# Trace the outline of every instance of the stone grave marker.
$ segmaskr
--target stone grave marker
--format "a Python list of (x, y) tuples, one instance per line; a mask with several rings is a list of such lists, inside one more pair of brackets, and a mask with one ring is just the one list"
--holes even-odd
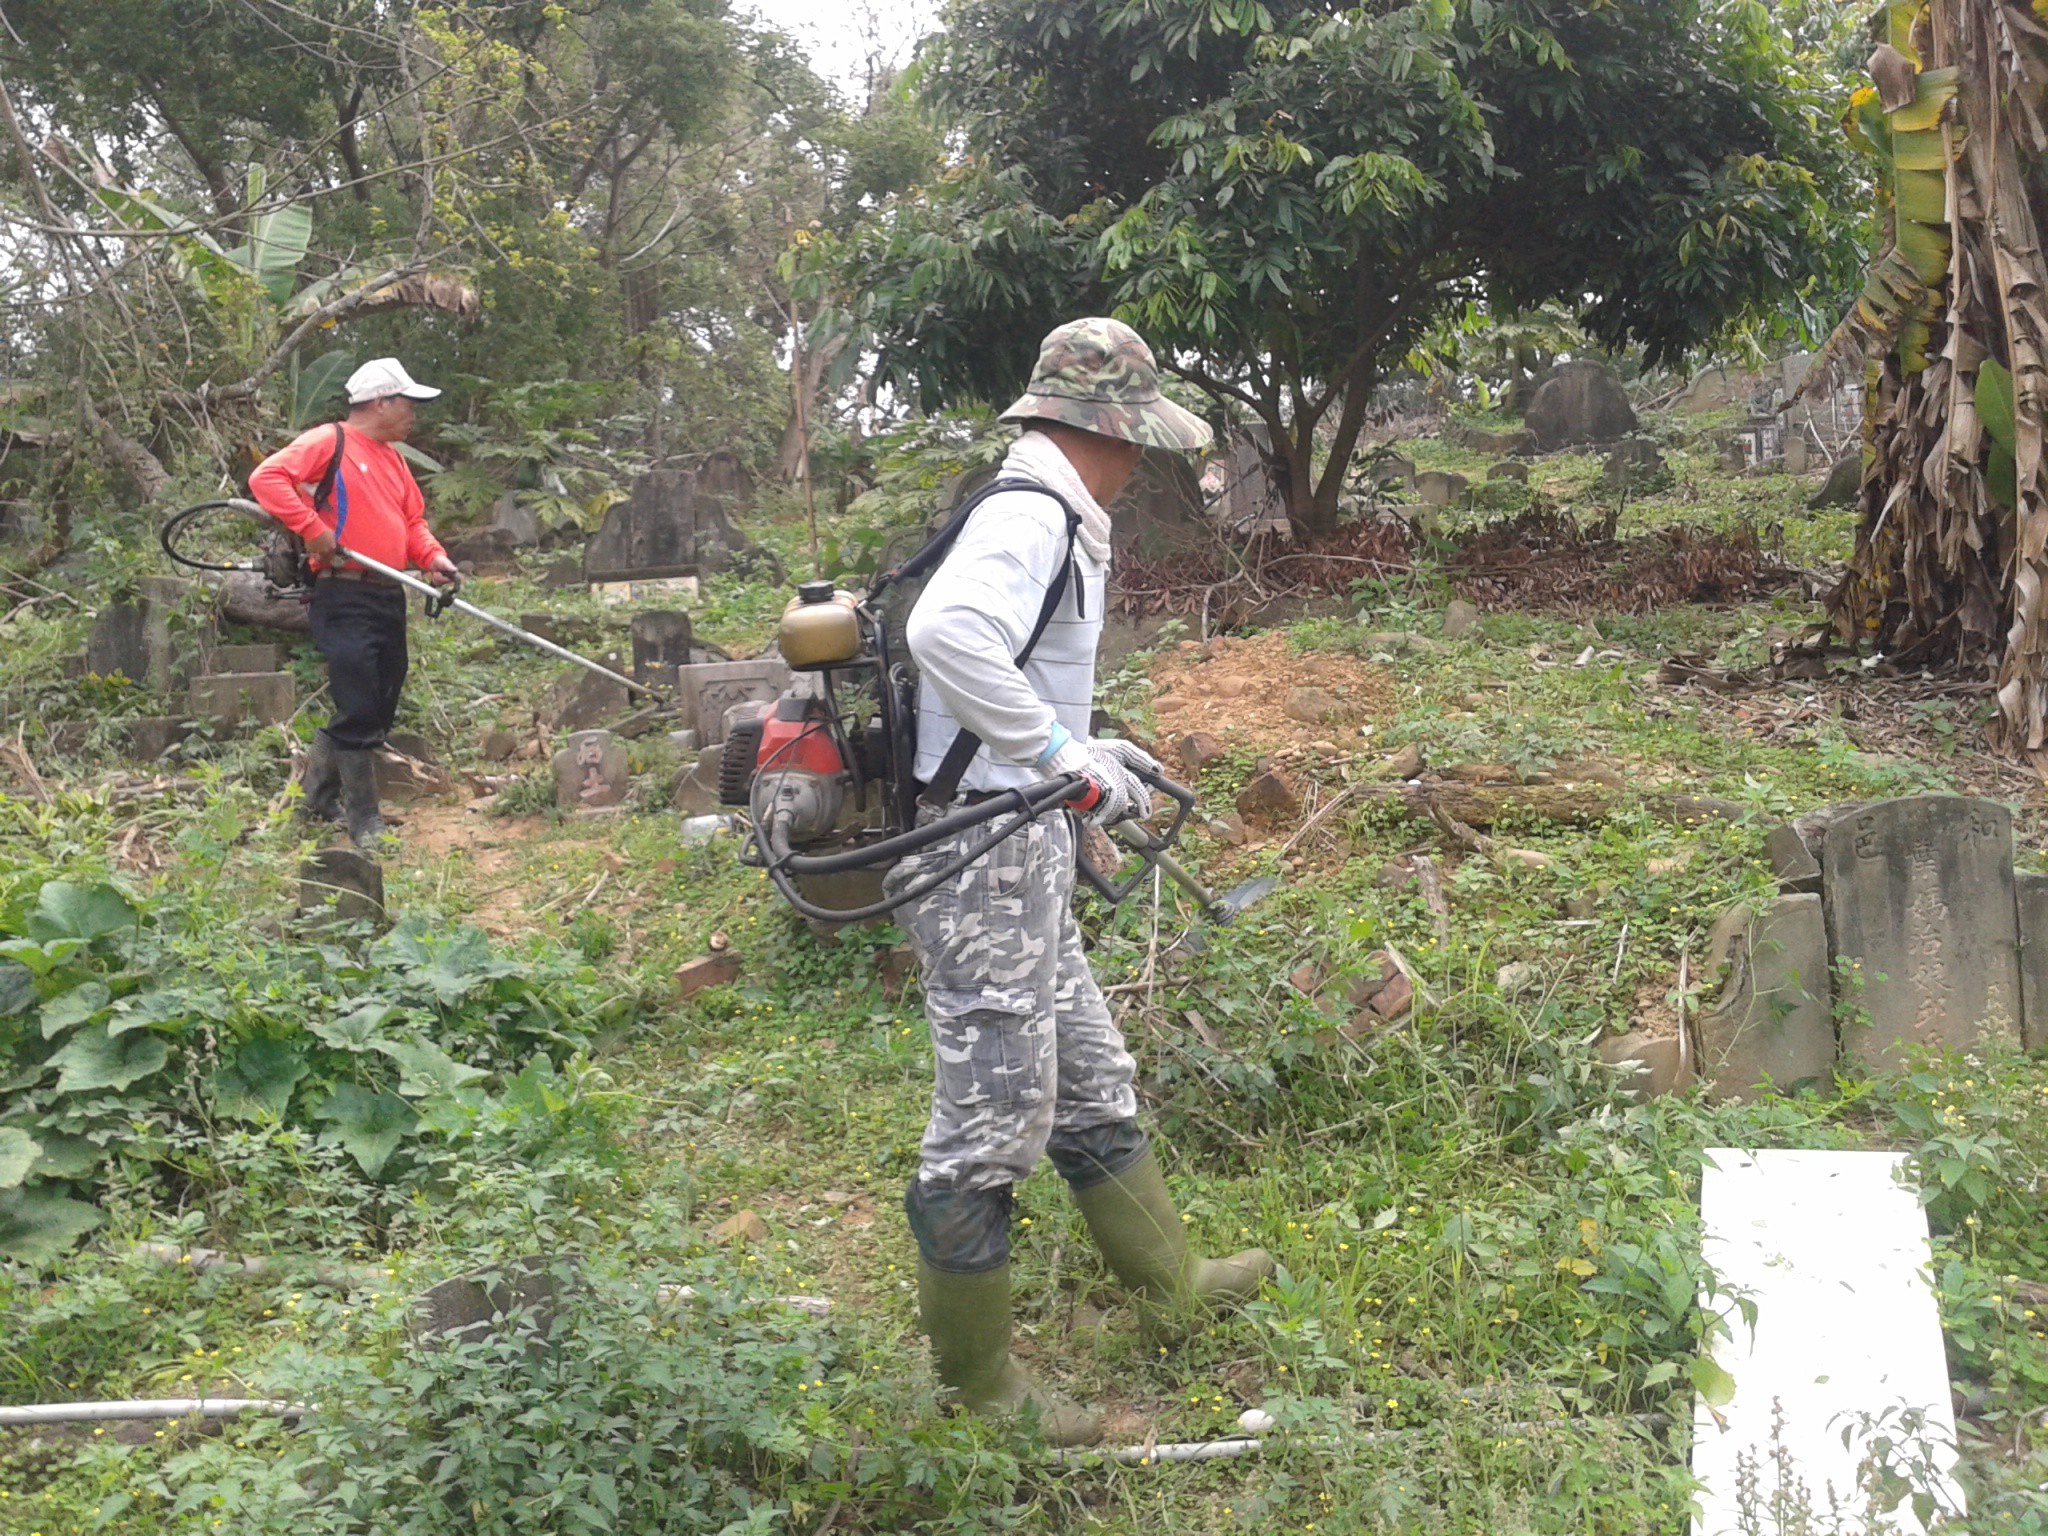
[(1157, 559), (1208, 545), (1214, 537), (1208, 524), (1201, 483), (1188, 455), (1146, 447), (1131, 478), (1110, 509), (1113, 552)]
[(724, 749), (720, 743), (703, 748), (693, 764), (678, 770), (671, 783), (671, 800), (676, 810), (686, 817), (716, 815), (725, 809), (720, 798), (720, 776)]
[(1787, 1093), (1801, 1081), (1830, 1078), (1837, 1056), (1830, 1002), (1829, 959), (1821, 897), (1813, 892), (1780, 896), (1757, 912), (1744, 902), (1724, 913), (1709, 934), (1708, 974), (1721, 970), (1725, 977), (1717, 1000), (1699, 1014), (1700, 1073), (1717, 1099), (1750, 1102), (1765, 1087)]
[(1224, 456), (1211, 461), (1202, 474), (1201, 487), (1207, 501), (1220, 509), (1222, 528), (1236, 538), (1289, 528), (1284, 490), (1262, 448), (1270, 441), (1262, 426), (1231, 433)]
[(1464, 475), (1453, 472), (1435, 471), (1421, 471), (1414, 476), (1414, 489), (1422, 504), (1436, 508), (1448, 507), (1460, 499), (1469, 488), (1469, 481)]
[(209, 671), (215, 673), (245, 673), (278, 671), (284, 666), (282, 648), (274, 643), (222, 645), (214, 647), (207, 658)]
[(653, 687), (673, 691), (677, 685), (679, 668), (692, 664), (692, 626), (689, 613), (679, 610), (653, 610), (635, 614), (631, 620), (632, 674), (635, 680)]
[(660, 467), (648, 471), (634, 485), (627, 499), (610, 508), (597, 534), (590, 539), (584, 550), (584, 578), (594, 585), (697, 576), (700, 570), (694, 472), (682, 468)]
[(171, 577), (143, 577), (134, 596), (101, 609), (89, 634), (86, 649), (86, 671), (102, 676), (122, 675), (160, 691), (170, 691), (187, 683), (197, 671), (203, 636), (180, 628), (174, 620), (180, 606), (192, 589), (191, 583)]
[(1636, 433), (1637, 417), (1620, 382), (1607, 366), (1594, 360), (1577, 360), (1560, 365), (1536, 391), (1525, 417), (1539, 451), (1547, 453), (1573, 444), (1612, 442)]
[(2021, 994), (2021, 1044), (2031, 1052), (2048, 1046), (2048, 875), (2022, 874), (2014, 876), (2020, 946)]
[(208, 674), (192, 679), (187, 708), (193, 717), (212, 721), (216, 729), (228, 730), (249, 722), (261, 726), (282, 724), (290, 719), (296, 707), (295, 682), (290, 672)]
[(541, 1358), (549, 1352), (560, 1300), (580, 1283), (579, 1263), (573, 1256), (535, 1254), (517, 1258), (444, 1281), (417, 1297), (413, 1305), (413, 1336), (429, 1349), (479, 1341), (498, 1333), (521, 1340), (530, 1354)]
[(381, 927), (387, 924), (383, 872), (376, 860), (352, 847), (338, 846), (317, 850), (300, 865), (298, 911), (301, 917), (321, 916), (338, 923), (369, 921)]
[(695, 664), (678, 668), (678, 697), (684, 718), (690, 719), (706, 745), (725, 741), (725, 713), (735, 704), (773, 701), (789, 684), (791, 674), (786, 664), (776, 657), (742, 661)]
[(141, 762), (155, 762), (190, 734), (190, 726), (183, 718), (170, 716), (137, 717), (126, 726), (127, 749), (130, 756)]
[(1877, 802), (1830, 825), (1820, 854), (1831, 959), (1847, 972), (1842, 1051), (1871, 1061), (1897, 1065), (1902, 1044), (1966, 1049), (1989, 1037), (2017, 1042), (2022, 1002), (2010, 815), (2002, 805), (1986, 800), (1948, 796), (1919, 796)]
[[(551, 687), (539, 710), (540, 721), (547, 731), (590, 729), (629, 712), (634, 707), (630, 690), (624, 685), (605, 678), (580, 666), (569, 665)], [(609, 654), (598, 659), (606, 666), (617, 671), (619, 658)]]
[(625, 743), (606, 730), (588, 730), (571, 733), (565, 746), (552, 757), (558, 807), (567, 812), (611, 809), (623, 803), (630, 790), (629, 754)]

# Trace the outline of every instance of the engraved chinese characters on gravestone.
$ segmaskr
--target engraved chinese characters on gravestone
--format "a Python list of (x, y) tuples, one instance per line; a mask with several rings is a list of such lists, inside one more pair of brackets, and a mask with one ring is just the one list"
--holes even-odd
[(2020, 991), (2010, 815), (1991, 801), (1947, 796), (1922, 796), (1879, 802), (1832, 826), (1822, 850), (1829, 944), (1837, 972), (1836, 1001), (1844, 1005), (1842, 1051), (1871, 1061), (1898, 1060), (1905, 1044), (1965, 1050), (1983, 1040), (2017, 1041)]

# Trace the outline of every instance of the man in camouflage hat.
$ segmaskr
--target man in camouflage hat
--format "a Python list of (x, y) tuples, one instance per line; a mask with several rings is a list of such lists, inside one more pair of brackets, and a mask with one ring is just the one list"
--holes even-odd
[[(1189, 452), (1208, 444), (1209, 427), (1162, 395), (1152, 354), (1131, 327), (1094, 317), (1065, 324), (1046, 337), (1028, 390), (1002, 417), (1026, 428), (1005, 459), (996, 491), (976, 508), (910, 614), (907, 642), (922, 674), (917, 768), (930, 816), (1051, 776), (1080, 776), (1069, 811), (1031, 823), (903, 914), (920, 962), (937, 1079), (919, 1169), (904, 1203), (920, 1252), (919, 1307), (942, 1385), (972, 1411), (1028, 1411), (1055, 1445), (1091, 1444), (1101, 1434), (1097, 1416), (1041, 1385), (1011, 1355), (1009, 1230), (1013, 1187), (1049, 1153), (1119, 1281), (1135, 1295), (1147, 1335), (1157, 1340), (1192, 1330), (1207, 1313), (1254, 1295), (1273, 1267), (1262, 1250), (1215, 1261), (1193, 1255), (1136, 1112), (1133, 1061), (1089, 969), (1072, 908), (1077, 820), (1101, 827), (1150, 812), (1151, 796), (1140, 774), (1160, 766), (1129, 741), (1089, 738), (1110, 549), (1109, 506), (1131, 476), (1144, 446)], [(887, 877), (891, 893), (961, 856), (986, 828), (943, 840), (902, 861)]]

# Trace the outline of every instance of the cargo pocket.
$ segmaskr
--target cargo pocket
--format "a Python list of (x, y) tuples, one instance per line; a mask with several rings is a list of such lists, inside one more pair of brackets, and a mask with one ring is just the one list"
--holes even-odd
[(1007, 1112), (1034, 1109), (1046, 1099), (1051, 1021), (1040, 1016), (1038, 988), (988, 985), (975, 987), (933, 987), (926, 992), (926, 1009), (934, 1046), (936, 1080), (941, 1098), (958, 1110)]

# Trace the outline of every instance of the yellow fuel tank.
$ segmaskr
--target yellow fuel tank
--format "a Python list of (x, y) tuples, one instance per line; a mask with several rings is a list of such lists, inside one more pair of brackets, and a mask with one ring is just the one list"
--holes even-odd
[(800, 584), (797, 597), (787, 605), (778, 628), (778, 644), (785, 661), (793, 668), (816, 668), (854, 660), (861, 648), (855, 597), (822, 580)]

